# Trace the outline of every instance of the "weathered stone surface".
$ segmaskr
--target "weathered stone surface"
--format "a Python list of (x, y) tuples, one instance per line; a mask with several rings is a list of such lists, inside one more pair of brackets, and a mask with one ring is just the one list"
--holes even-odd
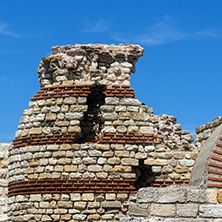
[(162, 166), (152, 166), (151, 168), (153, 173), (160, 173), (162, 169)]
[(132, 167), (131, 166), (127, 166), (115, 165), (113, 169), (114, 172), (131, 172), (132, 171)]
[(63, 208), (72, 208), (73, 206), (73, 202), (69, 201), (58, 201), (58, 207)]
[(72, 201), (77, 201), (81, 200), (81, 195), (77, 193), (72, 193), (70, 194), (71, 198)]
[(141, 104), (137, 99), (129, 98), (122, 98), (124, 99), (120, 99), (120, 105), (129, 105), (133, 106), (136, 105), (140, 105)]
[(106, 200), (111, 201), (115, 200), (114, 201), (117, 199), (116, 198), (116, 194), (110, 193), (108, 193), (105, 195), (106, 199)]
[(92, 214), (88, 216), (87, 219), (89, 222), (91, 221), (95, 221), (100, 220), (100, 215), (98, 214)]
[(85, 202), (75, 202), (74, 204), (74, 208), (80, 210), (86, 209), (86, 207), (87, 203)]
[(71, 133), (81, 133), (81, 128), (78, 126), (69, 126), (68, 128), (68, 132)]
[(109, 158), (107, 161), (107, 163), (111, 165), (115, 165), (120, 164), (120, 160), (121, 162), (120, 158), (116, 157), (112, 158)]
[(153, 166), (151, 165), (162, 166), (167, 165), (167, 161), (165, 160), (160, 160), (150, 159), (146, 159), (144, 162), (145, 165), (149, 165)]
[(102, 156), (102, 152), (98, 150), (89, 150), (89, 156), (94, 157), (101, 157)]
[(94, 201), (94, 194), (92, 193), (84, 193), (86, 194), (82, 194), (82, 200), (85, 201)]
[(65, 126), (69, 126), (70, 123), (67, 121), (57, 121), (56, 120), (55, 125), (61, 127)]
[(198, 210), (198, 206), (197, 202), (196, 204), (191, 204), (187, 203), (185, 204), (178, 204), (176, 205), (177, 215), (180, 217), (191, 217), (195, 218), (197, 216)]
[(102, 166), (98, 165), (90, 165), (88, 168), (89, 172), (101, 172), (102, 170)]
[(64, 170), (67, 172), (77, 172), (77, 166), (75, 165), (65, 165)]
[(152, 203), (150, 207), (150, 215), (157, 216), (169, 217), (170, 215), (171, 217), (175, 216), (176, 212), (175, 205), (173, 204), (156, 204)]
[(213, 204), (210, 204), (206, 205), (200, 205), (199, 209), (200, 215), (200, 217), (213, 218), (222, 218), (222, 206), (220, 205)]
[[(29, 140), (35, 142), (41, 134), (49, 135), (49, 139), (42, 137), (40, 144), (24, 146), (26, 138), (21, 139), (24, 147), (15, 147), (10, 150), (9, 158), (5, 158), (0, 149), (0, 168), (7, 165), (5, 160), (9, 160), (9, 182), (28, 180), (63, 179), (68, 187), (73, 180), (77, 183), (93, 183), (96, 188), (98, 183), (104, 183), (111, 179), (135, 180), (136, 187), (160, 183), (171, 184), (173, 180), (182, 179), (173, 183), (178, 184), (189, 179), (198, 151), (195, 144), (191, 144), (192, 138), (188, 131), (182, 130), (181, 125), (176, 123), (176, 118), (165, 114), (159, 116), (153, 114), (153, 110), (135, 99), (133, 89), (128, 88), (130, 84), (130, 73), (135, 71), (135, 63), (144, 51), (138, 46), (122, 45), (118, 46), (96, 45), (57, 46), (53, 47), (53, 55), (42, 59), (38, 72), (41, 86), (47, 86), (38, 93), (41, 99), (35, 96), (35, 100), (30, 103), (30, 109), (26, 110), (16, 133), (16, 138), (35, 135)], [(115, 222), (125, 215), (130, 214), (127, 210), (131, 208), (131, 214), (140, 217), (151, 217), (143, 220), (150, 221), (171, 221), (185, 220), (202, 215), (195, 209), (202, 205), (207, 206), (221, 202), (220, 194), (211, 189), (194, 191), (188, 188), (175, 187), (169, 188), (149, 188), (149, 192), (144, 189), (138, 191), (138, 199), (134, 198), (135, 194), (131, 194), (119, 192), (115, 193), (70, 193), (66, 193), (27, 195), (18, 195), (10, 198), (9, 213), (12, 221), (80, 221), (100, 221)], [(0, 214), (7, 211), (4, 198), (7, 193), (1, 186), (7, 187), (7, 173), (0, 169), (0, 203)], [(211, 134), (215, 126), (220, 126), (221, 120), (199, 128), (197, 139), (199, 143), (207, 139)], [(158, 136), (152, 142), (152, 135), (145, 134), (153, 134)], [(41, 218), (47, 214), (50, 218)], [(78, 142), (74, 137), (78, 135)], [(132, 138), (126, 140), (122, 137)], [(181, 210), (187, 206), (187, 210)], [(55, 145), (44, 145), (47, 143)], [(211, 220), (210, 216), (206, 217)]]
[(143, 217), (147, 217), (149, 214), (148, 205), (146, 204), (140, 204), (130, 203), (129, 208), (129, 215), (132, 216)]
[(222, 191), (218, 191), (218, 195), (217, 199), (219, 203), (222, 203)]
[(186, 202), (186, 198), (187, 192), (186, 188), (181, 187), (177, 188), (176, 187), (160, 188), (155, 188), (149, 187), (151, 188), (143, 188), (139, 190), (138, 195), (138, 199), (139, 203), (148, 203), (152, 202), (157, 203), (182, 203)]
[(184, 166), (190, 167), (194, 165), (194, 160), (181, 160), (180, 163), (183, 167)]
[(111, 97), (106, 97), (105, 99), (105, 103), (108, 105), (115, 105), (119, 104), (119, 98)]
[(106, 201), (101, 203), (102, 208), (104, 208), (107, 209), (105, 208), (117, 209), (121, 208), (121, 202), (117, 201)]
[(35, 134), (42, 134), (42, 128), (33, 128), (29, 130), (29, 133), (30, 135)]
[(123, 165), (132, 166), (138, 166), (139, 165), (139, 161), (137, 159), (133, 158), (122, 158), (121, 162)]
[(65, 98), (63, 102), (64, 102), (64, 104), (70, 105), (71, 103), (71, 105), (76, 103), (76, 98), (74, 97), (68, 97), (66, 98)]

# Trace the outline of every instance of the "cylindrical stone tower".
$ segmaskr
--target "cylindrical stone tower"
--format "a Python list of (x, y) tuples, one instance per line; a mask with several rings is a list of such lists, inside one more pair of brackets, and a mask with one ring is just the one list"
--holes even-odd
[(130, 195), (134, 195), (137, 188), (150, 183), (153, 179), (150, 166), (154, 164), (160, 167), (167, 163), (160, 160), (153, 162), (147, 159), (147, 153), (153, 151), (160, 141), (154, 133), (153, 128), (148, 121), (152, 110), (138, 101), (135, 97), (134, 91), (130, 86), (130, 74), (135, 71), (135, 64), (139, 57), (143, 55), (143, 49), (137, 45), (112, 45), (88, 44), (90, 45), (58, 46), (52, 47), (52, 55), (41, 60), (38, 71), (41, 90), (32, 98), (28, 109), (23, 112), (13, 145), (9, 152), (9, 211), (8, 215), (10, 221), (27, 221), (31, 222), (40, 221), (117, 221), (126, 214)]

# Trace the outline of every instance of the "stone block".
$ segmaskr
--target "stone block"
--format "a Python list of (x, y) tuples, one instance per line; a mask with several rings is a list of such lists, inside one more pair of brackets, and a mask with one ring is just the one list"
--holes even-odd
[(42, 134), (42, 128), (33, 128), (29, 130), (29, 134), (31, 135), (36, 134)]
[(124, 193), (118, 193), (117, 196), (117, 200), (120, 201), (124, 201), (128, 200), (128, 194)]
[(63, 102), (65, 103), (63, 104), (72, 105), (76, 103), (76, 98), (74, 97), (66, 97)]
[(77, 165), (65, 165), (64, 169), (66, 173), (67, 172), (77, 172)]
[(116, 157), (112, 157), (114, 158), (109, 158), (107, 161), (107, 163), (111, 165), (115, 165), (120, 164), (120, 160), (121, 162), (120, 158)]
[(104, 121), (111, 120), (116, 120), (118, 117), (117, 113), (104, 113), (102, 116), (102, 118)]
[(129, 151), (115, 151), (115, 156), (118, 157), (129, 157)]
[(119, 98), (113, 97), (106, 97), (105, 100), (105, 104), (110, 105), (115, 105), (119, 104)]
[(113, 169), (114, 172), (132, 172), (132, 167), (131, 166), (127, 166), (115, 165)]
[(138, 133), (139, 127), (135, 126), (129, 126), (128, 129), (128, 133), (131, 133), (129, 134), (134, 133)]
[(57, 117), (58, 116), (54, 113), (47, 113), (45, 117), (45, 120), (48, 121), (55, 121)]
[(213, 218), (222, 218), (222, 205), (210, 204), (206, 205), (200, 205), (199, 208), (199, 215), (200, 217)]
[(101, 172), (102, 170), (102, 166), (98, 165), (91, 165), (88, 167), (88, 171), (91, 172)]
[(154, 133), (153, 128), (154, 127), (140, 127), (139, 131), (141, 132), (139, 133), (146, 134), (153, 134)]
[(60, 150), (68, 150), (72, 149), (72, 146), (69, 144), (61, 144), (60, 146)]
[(168, 164), (169, 163), (165, 160), (161, 160), (151, 159), (146, 159), (144, 162), (145, 165), (149, 165), (153, 166), (154, 165), (159, 166), (163, 166)]
[(109, 157), (113, 157), (114, 153), (115, 152), (109, 151), (105, 151), (107, 152), (103, 152), (102, 156), (108, 158)]
[(77, 201), (81, 200), (81, 195), (77, 193), (72, 193), (70, 194), (71, 198), (72, 201)]
[(122, 207), (122, 206), (121, 202), (117, 201), (106, 201), (101, 203), (101, 207), (106, 209), (109, 208), (114, 209), (118, 209)]
[(149, 216), (148, 205), (149, 204), (142, 204), (130, 203), (129, 208), (129, 213), (128, 211), (129, 216), (143, 217), (147, 217)]
[(85, 157), (87, 158), (83, 158), (83, 164), (89, 165), (92, 164), (96, 164), (97, 161), (96, 158), (92, 157)]
[(94, 221), (100, 220), (100, 214), (92, 214), (87, 217), (87, 221), (91, 222)]
[(70, 209), (68, 208), (73, 208), (73, 202), (71, 201), (58, 201), (58, 207), (61, 208)]
[(68, 133), (81, 133), (81, 128), (78, 126), (69, 126), (68, 129)]
[(122, 158), (121, 163), (123, 164), (121, 165), (132, 166), (138, 166), (139, 164), (139, 163), (138, 159), (134, 158)]
[(102, 156), (102, 152), (98, 150), (89, 150), (88, 153), (89, 151), (89, 156), (92, 157), (101, 157)]
[(173, 169), (178, 173), (184, 173), (188, 172), (189, 169), (185, 166), (178, 166), (175, 168)]
[(181, 166), (185, 166), (190, 167), (194, 165), (194, 160), (183, 160), (179, 161), (181, 165)]
[(88, 205), (88, 209), (95, 209), (93, 208), (98, 209), (100, 206), (100, 202), (89, 202)]
[(94, 201), (94, 194), (92, 193), (83, 193), (82, 196), (82, 200), (85, 201)]
[(177, 204), (176, 208), (177, 214), (177, 216), (182, 217), (191, 217), (196, 218), (198, 211), (198, 204), (186, 203), (184, 204)]
[(174, 217), (176, 213), (176, 206), (173, 204), (158, 204), (152, 203), (150, 207), (150, 215), (155, 216), (170, 217)]
[(153, 173), (160, 173), (162, 169), (162, 166), (152, 166), (151, 169)]
[(56, 120), (55, 125), (61, 127), (65, 126), (69, 126), (69, 122), (67, 121), (57, 121)]
[(42, 199), (41, 194), (31, 194), (30, 197), (30, 201), (33, 202), (38, 202), (42, 201)]
[(139, 101), (139, 100), (132, 98), (123, 98), (121, 99), (120, 100), (120, 105), (125, 105), (136, 106), (141, 104)]
[(87, 208), (86, 207), (87, 203), (85, 202), (74, 202), (74, 208), (79, 210), (83, 210)]
[[(108, 144), (96, 144), (95, 147), (96, 149), (104, 151), (107, 150), (109, 151), (110, 149), (110, 145)], [(103, 154), (104, 156), (104, 153)]]
[(218, 196), (217, 199), (219, 203), (222, 203), (222, 191), (219, 190), (218, 192)]

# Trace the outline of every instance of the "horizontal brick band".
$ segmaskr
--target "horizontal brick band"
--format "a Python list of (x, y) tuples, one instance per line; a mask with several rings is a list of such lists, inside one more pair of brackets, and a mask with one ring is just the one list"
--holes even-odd
[(29, 180), (14, 182), (9, 183), (9, 196), (32, 194), (49, 193), (137, 193), (136, 189), (133, 184), (134, 184), (135, 180), (131, 179), (41, 179), (39, 180)]
[[(88, 96), (91, 92), (90, 88), (79, 85), (58, 85), (60, 86), (56, 86), (42, 87), (40, 91), (37, 92), (31, 100), (33, 101), (43, 99), (57, 98), (64, 97), (70, 97), (68, 96), (75, 97), (88, 97)], [(109, 87), (108, 85), (103, 93), (108, 97), (122, 97), (135, 98), (135, 94), (134, 89), (130, 88), (130, 86), (124, 85), (116, 85)]]
[(222, 144), (218, 143), (216, 145), (221, 148), (222, 148)]
[(37, 95), (36, 93), (34, 96), (35, 97), (30, 99), (33, 101), (41, 99), (45, 99), (56, 98), (73, 96), (74, 97), (87, 97), (91, 92), (89, 87), (79, 86), (81, 85), (76, 86), (72, 85), (58, 85), (60, 86), (56, 86), (42, 87), (40, 91), (39, 90)]
[(207, 159), (209, 159), (209, 163), (206, 164), (208, 176), (207, 187), (212, 188), (222, 188), (222, 177), (221, 179), (222, 171), (222, 160), (221, 155), (222, 157), (222, 150), (221, 152), (222, 144), (219, 142), (222, 141), (222, 137), (221, 136), (218, 140), (217, 144), (216, 142), (216, 147), (213, 151), (213, 154)]
[(156, 135), (150, 134), (119, 134), (109, 133), (105, 133), (99, 140), (97, 143), (104, 144), (113, 144), (117, 143), (122, 144), (131, 144), (144, 145), (153, 144), (157, 144), (161, 143), (161, 141)]
[(40, 135), (31, 135), (23, 137), (20, 137), (13, 140), (13, 144), (12, 148), (23, 147), (36, 145), (53, 144), (73, 143), (79, 143), (79, 137), (75, 134), (44, 134)]
[(207, 186), (209, 188), (222, 188), (222, 184), (214, 184), (208, 183)]
[(136, 98), (135, 95), (134, 89), (130, 88), (130, 86), (124, 85), (114, 85), (112, 86), (107, 86), (105, 92), (104, 90), (104, 94), (108, 97), (121, 97)]
[(180, 186), (188, 186), (190, 182), (190, 180), (175, 180), (165, 179), (167, 180), (161, 179), (157, 179), (153, 181), (150, 185), (152, 187), (165, 187), (173, 185)]

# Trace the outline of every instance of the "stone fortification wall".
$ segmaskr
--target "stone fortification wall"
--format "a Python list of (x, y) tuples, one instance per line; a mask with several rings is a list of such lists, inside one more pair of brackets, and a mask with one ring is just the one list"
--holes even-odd
[(138, 191), (136, 198), (129, 203), (128, 217), (120, 220), (122, 222), (187, 222), (217, 222), (221, 221), (222, 215), (222, 204), (221, 206), (222, 198), (222, 191), (215, 189), (203, 189), (191, 187), (178, 187), (156, 188), (150, 187), (148, 188), (143, 188)]
[(196, 161), (192, 172), (191, 183), (193, 186), (197, 186), (213, 188), (222, 188), (222, 181), (221, 177), (222, 173), (222, 164), (221, 166), (222, 160), (222, 125), (219, 125), (212, 133), (210, 137), (208, 139), (201, 147), (201, 148), (200, 152)]
[[(118, 221), (129, 213), (129, 216), (140, 216), (146, 218), (157, 217), (164, 221), (176, 218), (196, 218), (201, 219), (210, 217), (212, 206), (216, 208), (214, 219), (219, 217), (221, 208), (215, 205), (221, 201), (220, 191), (195, 189), (186, 187), (190, 182), (191, 173), (199, 150), (196, 145), (192, 144), (193, 137), (176, 122), (176, 118), (165, 114), (159, 116), (153, 114), (153, 109), (143, 104), (136, 98), (134, 90), (130, 86), (130, 75), (135, 72), (135, 65), (139, 57), (143, 56), (143, 49), (136, 45), (90, 45), (58, 46), (52, 47), (52, 55), (41, 60), (38, 70), (38, 74), (41, 88), (34, 96), (29, 104), (29, 109), (24, 110), (12, 145), (9, 149), (8, 167), (9, 171), (8, 178), (8, 216), (10, 222), (27, 221), (31, 222), (42, 221), (102, 221)], [(171, 185), (184, 185), (182, 187), (164, 188)], [(183, 213), (181, 209), (186, 206), (188, 210)], [(140, 189), (143, 187), (152, 187), (149, 189)], [(205, 132), (200, 130), (198, 136)], [(139, 189), (137, 199), (134, 197)], [(199, 144), (204, 140), (198, 139)]]
[(4, 222), (8, 221), (7, 218), (7, 206), (8, 188), (8, 150), (11, 146), (11, 144), (7, 143), (0, 143), (0, 222)]
[(198, 148), (199, 148), (205, 143), (212, 133), (218, 126), (222, 124), (222, 117), (220, 116), (218, 117), (212, 121), (207, 123), (204, 125), (197, 127), (196, 130), (195, 142)]
[(149, 186), (168, 186), (174, 184), (188, 185), (190, 176), (197, 152), (188, 131), (182, 130), (175, 117), (164, 115), (158, 116), (154, 115), (152, 110), (136, 99), (134, 89), (130, 88), (130, 73), (135, 71), (135, 63), (143, 53), (143, 48), (133, 45), (91, 45), (60, 46), (52, 47), (53, 55), (43, 59), (38, 70), (41, 89), (31, 100), (29, 108), (23, 112), (13, 145), (9, 152), (9, 217), (11, 221), (92, 221), (96, 220), (107, 221), (117, 221), (127, 213), (128, 207), (128, 200), (133, 197), (140, 187)]

